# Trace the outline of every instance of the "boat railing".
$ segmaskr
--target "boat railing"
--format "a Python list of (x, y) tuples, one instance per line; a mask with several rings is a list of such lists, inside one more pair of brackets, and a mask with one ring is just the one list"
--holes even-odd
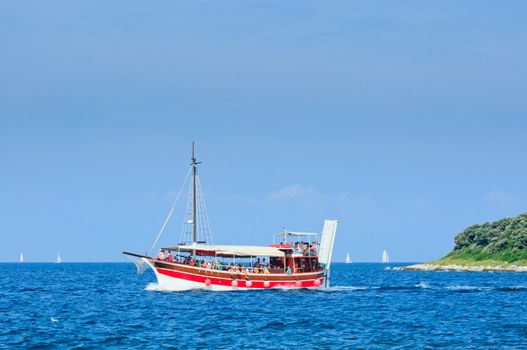
[[(268, 268), (269, 273), (265, 273), (263, 268), (257, 268), (246, 266), (242, 267), (248, 269), (248, 272), (238, 269), (224, 269), (204, 267), (196, 265), (193, 265), (175, 260), (171, 261), (167, 259), (151, 258), (153, 260), (158, 262), (165, 263), (187, 267), (191, 267), (200, 271), (216, 273), (218, 274), (223, 273), (227, 273), (231, 275), (239, 276), (250, 275), (267, 275), (286, 274), (285, 268)], [(319, 272), (324, 270), (320, 268), (316, 268), (311, 270), (304, 271), (304, 269), (298, 266), (291, 274), (293, 275), (299, 273), (308, 273)]]

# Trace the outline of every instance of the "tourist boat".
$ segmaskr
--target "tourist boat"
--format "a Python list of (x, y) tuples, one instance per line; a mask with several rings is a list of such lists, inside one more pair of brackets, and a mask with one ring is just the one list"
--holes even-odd
[(352, 262), (350, 257), (349, 252), (348, 252), (346, 256), (345, 261), (346, 264), (350, 264)]
[(62, 260), (60, 254), (57, 254), (57, 259), (56, 257), (55, 263), (62, 263)]
[(20, 253), (19, 263), (20, 261), (21, 263), (24, 262), (24, 258), (22, 253)]
[(136, 264), (139, 273), (151, 267), (154, 272), (160, 287), (172, 290), (206, 289), (215, 290), (244, 290), (282, 288), (322, 288), (329, 287), (331, 259), (337, 224), (337, 220), (325, 220), (321, 233), (292, 232), (285, 230), (274, 235), (272, 244), (265, 246), (217, 245), (213, 243), (197, 170), (200, 163), (196, 160), (193, 143), (192, 148), (191, 167), (182, 188), (189, 182), (189, 193), (183, 231), (179, 244), (162, 246), (159, 255), (151, 255), (171, 216), (176, 203), (182, 191), (178, 194), (149, 253), (145, 255), (127, 252), (122, 252)]

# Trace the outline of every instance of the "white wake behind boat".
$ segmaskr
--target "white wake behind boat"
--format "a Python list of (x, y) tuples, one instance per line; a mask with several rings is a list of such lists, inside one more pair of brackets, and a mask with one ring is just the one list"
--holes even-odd
[[(183, 230), (178, 244), (162, 246), (160, 253), (155, 256), (124, 252), (136, 265), (138, 272), (143, 273), (149, 266), (154, 272), (160, 287), (175, 290), (185, 290), (201, 288), (215, 290), (290, 288), (323, 288), (329, 286), (331, 260), (337, 225), (337, 220), (325, 220), (322, 231), (317, 233), (294, 232), (285, 230), (274, 235), (272, 244), (267, 246), (217, 245), (213, 242), (199, 177), (197, 171), (198, 162), (195, 156), (193, 143), (192, 150), (191, 167), (183, 185), (182, 190), (189, 179), (189, 194), (186, 207), (187, 211), (183, 221)], [(170, 219), (177, 201), (181, 194), (181, 189), (172, 206), (150, 251), (156, 246)], [(273, 242), (278, 238), (278, 243)]]

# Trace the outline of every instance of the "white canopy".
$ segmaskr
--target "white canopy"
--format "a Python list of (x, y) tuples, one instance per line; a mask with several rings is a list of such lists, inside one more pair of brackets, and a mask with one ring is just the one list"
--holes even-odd
[(314, 233), (298, 232), (286, 231), (281, 232), (274, 235), (276, 236), (315, 236), (319, 235), (318, 233)]
[(280, 257), (284, 257), (285, 253), (277, 248), (262, 246), (242, 246), (220, 245), (203, 245), (198, 244), (194, 245), (183, 245), (168, 247), (163, 247), (162, 249), (177, 251), (183, 251), (190, 252), (195, 250), (209, 252), (213, 255), (215, 254), (229, 256), (229, 255), (242, 256), (259, 256)]

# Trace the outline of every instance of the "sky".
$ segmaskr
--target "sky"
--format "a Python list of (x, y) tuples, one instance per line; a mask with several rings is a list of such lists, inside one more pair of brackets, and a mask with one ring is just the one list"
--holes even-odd
[[(122, 250), (144, 253), (150, 248), (187, 173), (192, 140), (196, 142), (202, 184), (214, 241), (225, 244), (268, 244), (283, 227), (295, 231), (321, 231), (324, 219), (339, 219), (333, 260), (343, 261), (348, 251), (354, 261), (377, 262), (386, 248), (393, 262), (433, 261), (452, 250), (454, 236), (469, 225), (527, 212), (527, 40), (526, 1), (191, 1), (14, 1), (0, 0), (0, 261), (16, 261), (22, 251), (27, 261), (52, 261), (59, 252), (64, 261), (124, 261)], [(160, 242), (171, 245), (179, 240), (185, 202), (180, 200)]]

